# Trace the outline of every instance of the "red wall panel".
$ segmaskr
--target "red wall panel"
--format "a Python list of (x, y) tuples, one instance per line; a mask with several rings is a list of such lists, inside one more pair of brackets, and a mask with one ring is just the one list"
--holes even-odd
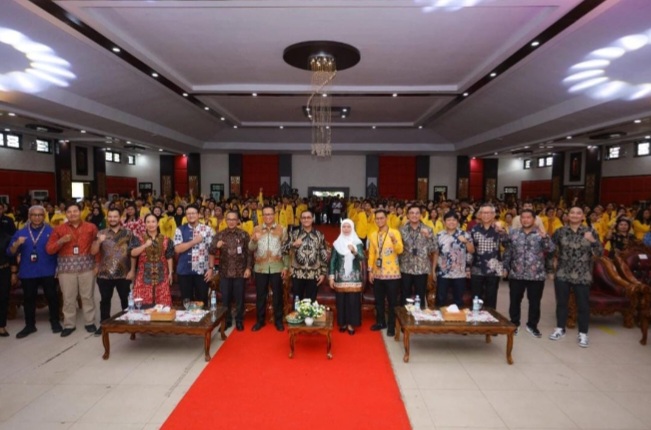
[(551, 180), (540, 180), (536, 181), (521, 181), (521, 197), (523, 200), (530, 199), (534, 199), (542, 197), (549, 199), (551, 196), (552, 185)]
[(635, 201), (642, 200), (651, 200), (651, 175), (639, 176), (615, 177), (602, 178), (601, 185), (601, 190), (600, 203), (606, 204), (610, 202), (621, 204), (628, 205)]
[(106, 176), (106, 186), (107, 194), (112, 194), (116, 193), (122, 196), (131, 196), (132, 191), (136, 196), (138, 192), (137, 179), (138, 178), (128, 177)]
[(484, 196), (484, 169), (483, 160), (479, 159), (470, 159), (470, 169), (469, 184), (468, 188), (469, 192), (469, 198), (476, 200), (482, 200)]
[(178, 192), (179, 196), (187, 196), (189, 192), (188, 176), (187, 165), (187, 157), (183, 155), (175, 156), (174, 169), (174, 192)]
[(56, 202), (55, 179), (54, 173), (42, 172), (21, 171), (9, 170), (0, 170), (0, 195), (8, 195), (10, 200), (10, 205), (16, 207), (20, 202), (20, 198), (26, 195), (32, 190), (48, 190), (51, 202)]
[(241, 192), (242, 196), (257, 196), (260, 188), (264, 188), (264, 195), (278, 195), (280, 179), (279, 176), (279, 155), (251, 154), (244, 154), (242, 158), (242, 167)]
[(416, 196), (416, 156), (379, 156), (379, 163), (378, 193), (382, 197), (395, 197), (401, 199), (414, 199)]

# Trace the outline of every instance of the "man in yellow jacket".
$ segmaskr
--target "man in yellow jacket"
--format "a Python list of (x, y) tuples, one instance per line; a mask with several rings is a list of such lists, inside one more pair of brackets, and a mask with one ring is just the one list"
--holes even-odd
[[(369, 247), (368, 267), (369, 273), (369, 281), (373, 286), (376, 304), (376, 323), (371, 328), (374, 332), (387, 328), (387, 336), (391, 337), (395, 335), (395, 308), (398, 304), (398, 292), (400, 288), (401, 276), (398, 257), (403, 251), (403, 242), (399, 231), (388, 227), (387, 222), (387, 212), (383, 209), (377, 209), (374, 217), (378, 230), (371, 232), (368, 237)], [(385, 298), (388, 302), (388, 321), (385, 320)]]

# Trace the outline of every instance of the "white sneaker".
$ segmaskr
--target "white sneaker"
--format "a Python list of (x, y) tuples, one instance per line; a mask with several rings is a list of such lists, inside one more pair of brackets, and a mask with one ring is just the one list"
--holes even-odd
[(579, 347), (586, 348), (589, 346), (588, 335), (585, 333), (579, 333), (578, 338)]
[(554, 331), (549, 337), (549, 339), (555, 341), (560, 339), (564, 337), (565, 335), (565, 329), (557, 327)]

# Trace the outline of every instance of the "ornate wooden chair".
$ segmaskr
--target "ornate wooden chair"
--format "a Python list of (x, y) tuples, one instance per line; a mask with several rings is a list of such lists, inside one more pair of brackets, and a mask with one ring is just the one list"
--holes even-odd
[(651, 249), (645, 248), (634, 248), (626, 251), (615, 256), (615, 264), (622, 277), (636, 286), (639, 299), (637, 313), (638, 322), (642, 330), (643, 335), (640, 343), (646, 346), (648, 327), (648, 321), (651, 316)]

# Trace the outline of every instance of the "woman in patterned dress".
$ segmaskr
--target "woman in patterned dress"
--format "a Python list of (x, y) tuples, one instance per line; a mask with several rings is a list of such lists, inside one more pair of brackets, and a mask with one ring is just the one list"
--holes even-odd
[(146, 233), (141, 237), (134, 237), (130, 250), (132, 257), (137, 257), (137, 273), (133, 289), (133, 298), (142, 298), (145, 306), (160, 304), (171, 307), (171, 299), (170, 286), (172, 282), (174, 248), (173, 241), (159, 232), (158, 221), (155, 215), (149, 214), (144, 218)]

